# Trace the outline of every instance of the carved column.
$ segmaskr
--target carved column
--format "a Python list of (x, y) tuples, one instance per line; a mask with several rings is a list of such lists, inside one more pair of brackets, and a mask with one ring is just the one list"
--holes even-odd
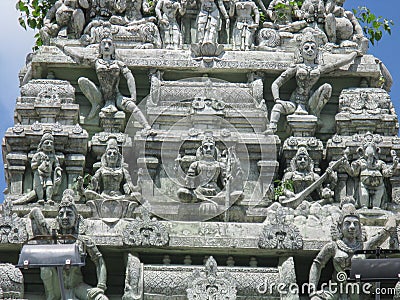
[(23, 182), (24, 174), (26, 169), (26, 165), (28, 158), (26, 154), (20, 153), (10, 153), (6, 155), (7, 167), (8, 177), (10, 181), (10, 189), (9, 193), (12, 195), (22, 195), (24, 191), (23, 190)]
[(85, 156), (81, 154), (70, 154), (66, 155), (65, 163), (67, 176), (68, 188), (72, 189), (74, 182), (74, 181), (78, 176), (83, 174), (83, 170), (85, 163)]
[(345, 173), (338, 173), (338, 182), (336, 187), (335, 196), (335, 200), (336, 202), (340, 202), (340, 199), (345, 199), (343, 198), (347, 196), (347, 180), (349, 176)]

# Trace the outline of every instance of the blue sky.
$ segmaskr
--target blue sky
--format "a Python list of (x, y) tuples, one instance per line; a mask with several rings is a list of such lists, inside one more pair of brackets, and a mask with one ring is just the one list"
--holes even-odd
[[(0, 123), (0, 135), (3, 136), (7, 128), (13, 125), (13, 113), (16, 99), (19, 95), (18, 80), (18, 71), (23, 67), (26, 55), (30, 52), (34, 41), (33, 37), (34, 31), (26, 31), (20, 27), (17, 20), (18, 14), (15, 8), (15, 4), (16, 0), (0, 0), (0, 10), (2, 13), (0, 20), (0, 24), (2, 41), (0, 49), (0, 110), (1, 114)], [(382, 15), (394, 21), (395, 25), (391, 36), (386, 36), (374, 47), (370, 47), (369, 52), (382, 60), (390, 71), (394, 79), (394, 83), (391, 93), (392, 100), (396, 108), (397, 112), (400, 112), (400, 72), (399, 68), (400, 36), (400, 0), (347, 0), (345, 7), (350, 8), (366, 5), (377, 15)], [(0, 192), (4, 190), (5, 186), (4, 175), (4, 170), (0, 167)], [(3, 200), (0, 195), (0, 202)]]

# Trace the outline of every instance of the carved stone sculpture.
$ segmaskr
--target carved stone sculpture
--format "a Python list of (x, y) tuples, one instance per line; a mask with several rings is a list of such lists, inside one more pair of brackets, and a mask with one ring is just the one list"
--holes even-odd
[(228, 272), (221, 274), (217, 274), (217, 264), (214, 258), (211, 255), (208, 259), (205, 265), (205, 274), (201, 274), (199, 270), (195, 270), (192, 276), (188, 279), (187, 298), (190, 300), (198, 299), (200, 300), (217, 299), (221, 299), (232, 300), (236, 299), (236, 293), (237, 293), (235, 280), (231, 276)]
[(142, 214), (142, 218), (139, 217), (132, 221), (127, 224), (123, 233), (123, 241), (125, 245), (134, 246), (164, 246), (168, 244), (169, 240), (169, 235), (167, 230), (164, 225), (155, 218), (151, 219), (150, 217), (149, 208), (145, 203), (141, 210)]
[[(99, 57), (93, 62), (100, 86), (96, 86), (90, 79), (83, 77), (79, 78), (78, 83), (82, 91), (91, 104), (91, 110), (87, 118), (89, 119), (94, 118), (100, 108), (104, 117), (112, 117), (119, 109), (133, 114), (138, 122), (143, 126), (145, 134), (154, 134), (148, 122), (143, 114), (136, 105), (136, 84), (132, 73), (124, 62), (120, 61), (115, 58), (115, 45), (109, 32), (101, 41), (99, 45)], [(121, 74), (126, 78), (130, 96), (128, 97), (123, 96), (119, 91), (120, 76)], [(82, 60), (83, 58), (78, 56), (73, 53), (67, 53), (77, 60)]]
[(128, 255), (125, 279), (125, 283), (124, 294), (121, 300), (139, 300), (143, 299), (144, 286), (143, 277), (143, 265), (139, 259), (135, 256), (130, 253)]
[[(277, 124), (281, 114), (287, 115), (290, 114), (306, 114), (310, 113), (318, 117), (322, 109), (329, 100), (332, 92), (332, 88), (330, 84), (326, 83), (321, 86), (313, 92), (312, 91), (314, 86), (320, 78), (322, 74), (330, 72), (353, 61), (357, 54), (354, 52), (346, 56), (344, 59), (338, 60), (334, 63), (324, 64), (320, 65), (318, 61), (318, 46), (315, 37), (310, 32), (306, 32), (302, 38), (300, 48), (300, 62), (289, 68), (280, 75), (273, 83), (271, 87), (272, 93), (275, 103), (271, 113), (270, 122), (268, 126), (267, 133), (274, 133), (277, 129)], [(280, 99), (280, 88), (293, 77), (296, 79), (297, 87), (292, 93), (289, 101)]]
[[(238, 199), (242, 196), (242, 186), (238, 185), (233, 185), (223, 192), (223, 188), (227, 185), (227, 171), (232, 173), (233, 178), (232, 179), (240, 174), (240, 166), (235, 154), (231, 152), (232, 157), (228, 158), (226, 162), (222, 161), (219, 150), (216, 146), (214, 138), (210, 132), (206, 132), (203, 139), (202, 144), (197, 150), (196, 155), (196, 160), (189, 167), (186, 178), (186, 187), (180, 188), (178, 191), (178, 196), (181, 201), (187, 203), (195, 203), (204, 201), (218, 205), (218, 202), (224, 201), (226, 196)], [(227, 161), (231, 165), (227, 166)]]
[(284, 191), (284, 198), (283, 203), (292, 207), (295, 207), (302, 202), (296, 198), (305, 191), (315, 184), (316, 196), (312, 195), (312, 191), (308, 192), (302, 199), (309, 201), (313, 201), (317, 200), (322, 204), (332, 203), (334, 194), (333, 190), (336, 179), (336, 173), (332, 171), (332, 167), (328, 167), (325, 177), (330, 177), (330, 185), (322, 186), (323, 182), (318, 174), (314, 172), (314, 163), (307, 150), (305, 147), (301, 146), (291, 161), (289, 170), (285, 172), (282, 181), (284, 182), (290, 182), (293, 187), (293, 191), (286, 189)]
[(259, 247), (265, 249), (288, 249), (292, 250), (297, 249), (303, 249), (303, 239), (298, 228), (293, 224), (287, 220), (283, 209), (279, 209), (275, 214), (273, 218), (269, 217), (269, 224), (265, 225), (264, 227), (258, 243)]
[[(76, 241), (71, 241), (77, 243), (80, 250), (83, 253), (87, 252), (96, 267), (97, 283), (97, 287), (91, 287), (83, 281), (83, 277), (79, 267), (71, 267), (69, 270), (63, 269), (64, 285), (67, 298), (73, 298), (93, 300), (105, 300), (109, 299), (104, 295), (106, 288), (107, 275), (106, 266), (103, 258), (95, 243), (89, 237), (84, 235), (85, 231), (85, 226), (83, 217), (77, 213), (77, 209), (74, 203), (74, 194), (72, 190), (64, 191), (62, 200), (58, 208), (58, 213), (53, 225), (46, 223), (43, 215), (39, 208), (32, 209), (29, 215), (32, 223), (32, 228), (35, 235), (50, 235), (54, 225), (57, 234), (63, 235), (72, 235), (76, 237)], [(40, 271), (40, 275), (43, 282), (46, 295), (46, 299), (60, 299), (61, 296), (59, 286), (57, 272), (55, 268), (46, 268), (42, 267)]]
[(214, 44), (218, 43), (218, 34), (222, 27), (222, 22), (221, 13), (225, 20), (227, 31), (229, 31), (229, 26), (230, 22), (228, 14), (223, 4), (222, 0), (215, 1), (211, 0), (200, 0), (200, 10), (197, 17), (197, 43), (204, 44), (209, 43)]
[(177, 20), (178, 14), (182, 16), (185, 14), (186, 8), (186, 0), (183, 0), (182, 3), (178, 1), (174, 0), (162, 0), (157, 2), (155, 10), (158, 20), (162, 38), (163, 48), (176, 50), (182, 48), (182, 36), (179, 24)]
[(22, 244), (28, 240), (28, 234), (26, 229), (25, 224), (22, 219), (18, 217), (15, 213), (12, 213), (12, 201), (6, 201), (1, 205), (0, 226), (0, 244), (9, 244), (7, 243), (16, 244)]
[(78, 39), (82, 34), (85, 24), (85, 15), (84, 10), (89, 8), (89, 2), (86, 0), (58, 0), (48, 11), (43, 21), (43, 26), (39, 32), (42, 40), (45, 45), (50, 45), (50, 37), (60, 37)]
[(369, 41), (364, 35), (362, 28), (359, 23), (357, 19), (351, 11), (346, 11), (343, 7), (345, 0), (329, 0), (326, 4), (326, 8), (325, 29), (329, 42), (340, 45), (344, 47), (352, 46), (354, 44), (359, 47), (359, 49), (362, 53), (366, 53), (368, 49), (368, 45)]
[(37, 149), (37, 151), (33, 156), (31, 162), (31, 168), (33, 172), (33, 190), (19, 199), (13, 201), (13, 204), (25, 204), (37, 198), (37, 202), (40, 204), (48, 203), (49, 204), (54, 204), (53, 197), (58, 191), (62, 177), (62, 170), (58, 159), (55, 153), (54, 142), (54, 138), (52, 134), (48, 132), (45, 132), (42, 137)]
[(307, 23), (304, 21), (295, 21), (294, 18), (298, 20), (302, 17), (302, 12), (298, 7), (297, 3), (292, 3), (288, 0), (274, 0), (270, 2), (267, 11), (267, 15), (272, 22), (276, 26), (271, 26), (270, 22), (266, 22), (262, 25), (265, 27), (270, 27), (281, 31), (296, 32), (306, 27)]
[[(326, 264), (332, 257), (333, 261), (334, 271), (332, 275), (332, 281), (337, 282), (345, 278), (339, 278), (338, 275), (351, 270), (351, 260), (354, 256), (355, 250), (374, 249), (379, 246), (389, 237), (391, 232), (396, 232), (396, 220), (394, 216), (388, 218), (384, 228), (379, 231), (375, 236), (364, 243), (365, 239), (360, 221), (360, 217), (352, 203), (343, 204), (341, 215), (339, 221), (332, 228), (332, 241), (326, 244), (321, 250), (315, 259), (311, 267), (309, 277), (309, 284), (316, 288), (320, 279), (321, 270), (325, 267)], [(346, 294), (337, 295), (333, 295), (331, 291), (324, 290), (318, 291), (314, 290), (310, 295), (310, 300), (327, 299), (331, 299), (335, 296), (339, 296), (346, 297)], [(346, 282), (340, 281), (343, 285)]]
[(24, 299), (24, 280), (22, 272), (12, 264), (6, 264), (0, 263), (0, 299)]
[(251, 50), (254, 46), (254, 36), (255, 32), (259, 25), (260, 16), (257, 5), (252, 1), (236, 1), (231, 3), (229, 14), (231, 17), (235, 17), (235, 23), (233, 29), (232, 35), (233, 47), (234, 50)]
[(140, 198), (140, 193), (137, 192), (137, 187), (133, 185), (129, 171), (125, 168), (122, 154), (121, 154), (116, 139), (109, 139), (106, 150), (101, 159), (101, 165), (94, 175), (91, 180), (91, 188), (84, 191), (84, 194), (87, 200), (99, 199), (106, 200), (129, 200), (138, 201)]
[(358, 189), (359, 204), (363, 207), (367, 208), (379, 208), (383, 207), (382, 199), (385, 192), (384, 178), (392, 176), (394, 171), (397, 167), (399, 161), (396, 152), (392, 149), (393, 164), (389, 166), (382, 160), (379, 159), (379, 149), (373, 135), (371, 133), (367, 133), (362, 142), (362, 146), (357, 149), (359, 157), (350, 164), (348, 157), (350, 150), (348, 149), (345, 150), (345, 156), (346, 160), (343, 166), (346, 172), (351, 176), (355, 177), (359, 180)]

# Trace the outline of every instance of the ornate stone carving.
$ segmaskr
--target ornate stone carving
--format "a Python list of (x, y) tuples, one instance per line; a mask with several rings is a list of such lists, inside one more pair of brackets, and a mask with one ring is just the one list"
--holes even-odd
[(143, 265), (137, 257), (130, 253), (128, 255), (125, 279), (125, 283), (124, 294), (121, 300), (139, 300), (143, 299), (144, 286), (143, 279)]
[(12, 202), (7, 200), (1, 205), (0, 228), (0, 244), (5, 244), (9, 243), (14, 244), (21, 244), (26, 242), (28, 238), (28, 233), (27, 233), (24, 221), (15, 214), (12, 213)]
[[(225, 163), (221, 158), (220, 151), (216, 147), (214, 138), (211, 132), (205, 132), (202, 144), (197, 150), (196, 155), (196, 160), (190, 164), (186, 177), (186, 186), (178, 189), (178, 196), (181, 201), (187, 203), (193, 203), (202, 202), (215, 205), (223, 205), (226, 200), (226, 192), (232, 201), (228, 201), (232, 204), (243, 197), (243, 183), (240, 184), (241, 169), (239, 161), (234, 150), (228, 151), (228, 156)], [(195, 177), (200, 178), (199, 183), (196, 184)], [(225, 179), (231, 178), (229, 184)], [(180, 164), (177, 168), (180, 169)], [(178, 157), (178, 163), (180, 162)], [(230, 186), (226, 186), (228, 183)]]
[(177, 20), (178, 14), (182, 16), (186, 11), (186, 0), (181, 3), (179, 1), (167, 0), (162, 0), (157, 2), (155, 10), (158, 20), (162, 38), (163, 48), (176, 50), (182, 48), (182, 36), (179, 24)]
[(254, 48), (254, 38), (255, 32), (259, 25), (260, 15), (256, 3), (252, 1), (236, 1), (231, 3), (229, 14), (231, 17), (235, 17), (235, 23), (233, 27), (232, 36), (233, 50), (249, 50)]
[(358, 179), (358, 204), (363, 207), (374, 208), (383, 207), (382, 199), (385, 191), (384, 181), (384, 177), (391, 177), (395, 169), (397, 168), (399, 160), (397, 156), (396, 151), (392, 150), (391, 152), (393, 164), (389, 166), (382, 160), (379, 159), (379, 151), (378, 143), (372, 133), (367, 133), (362, 141), (362, 146), (357, 149), (357, 151), (359, 158), (350, 163), (349, 160), (350, 150), (348, 147), (345, 151), (345, 158), (346, 160), (343, 167), (348, 174)]
[[(124, 62), (115, 59), (115, 45), (112, 39), (111, 32), (107, 31), (104, 35), (99, 45), (99, 57), (90, 63), (94, 64), (95, 69), (100, 86), (96, 86), (92, 81), (85, 77), (79, 78), (78, 83), (83, 93), (89, 101), (91, 105), (91, 110), (86, 118), (91, 119), (95, 117), (101, 108), (100, 115), (104, 129), (109, 132), (121, 131), (125, 120), (125, 114), (117, 109), (133, 114), (138, 122), (144, 127), (145, 134), (153, 135), (155, 134), (151, 129), (151, 127), (143, 114), (135, 104), (136, 98), (136, 88), (135, 79), (132, 73)], [(121, 73), (125, 78), (127, 83), (130, 96), (126, 97), (121, 94), (119, 90), (120, 77)], [(83, 61), (84, 58), (72, 51), (67, 51), (72, 57), (78, 61)]]
[(1, 263), (0, 266), (0, 299), (24, 299), (24, 280), (22, 272), (12, 264), (5, 264)]
[(76, 39), (80, 37), (83, 31), (85, 23), (85, 18), (84, 11), (90, 7), (88, 0), (58, 0), (48, 11), (43, 21), (43, 26), (39, 32), (42, 40), (45, 45), (50, 45), (50, 37), (59, 37)]
[(91, 179), (91, 185), (86, 189), (83, 188), (83, 182), (81, 177), (80, 193), (83, 193), (87, 200), (129, 200), (138, 202), (140, 199), (140, 194), (137, 187), (133, 185), (129, 172), (126, 168), (122, 155), (120, 152), (117, 141), (114, 139), (110, 139), (107, 143), (107, 148), (101, 159), (101, 165)]
[(134, 220), (129, 222), (126, 226), (123, 232), (123, 244), (131, 246), (164, 246), (168, 244), (169, 240), (169, 235), (167, 230), (163, 224), (155, 218), (150, 218), (149, 207), (145, 204), (141, 209), (142, 216), (138, 217)]
[[(375, 249), (383, 243), (392, 233), (396, 233), (396, 219), (393, 215), (389, 217), (383, 229), (382, 229), (370, 239), (365, 241), (360, 221), (360, 217), (355, 208), (353, 203), (347, 203), (342, 206), (341, 215), (336, 225), (332, 229), (332, 241), (325, 245), (314, 260), (310, 270), (309, 281), (310, 285), (317, 287), (320, 279), (321, 270), (332, 257), (333, 261), (334, 271), (332, 275), (333, 282), (341, 281), (341, 283), (346, 283), (346, 278), (343, 280), (337, 276), (342, 273), (350, 271), (352, 259), (356, 250), (371, 249)], [(326, 299), (333, 296), (339, 296), (346, 297), (346, 291), (336, 291), (343, 294), (332, 295), (332, 291), (325, 290), (317, 291), (314, 290), (310, 295), (311, 299)]]
[(279, 209), (273, 216), (269, 216), (269, 224), (265, 225), (264, 227), (258, 243), (259, 247), (265, 249), (290, 249), (288, 250), (303, 249), (303, 239), (298, 228), (296, 226), (286, 219), (285, 213), (283, 209)]
[[(96, 245), (90, 237), (85, 235), (85, 225), (83, 217), (79, 215), (74, 202), (75, 193), (71, 190), (65, 190), (63, 194), (62, 200), (58, 207), (57, 215), (52, 224), (47, 223), (40, 209), (36, 207), (31, 210), (29, 217), (32, 223), (32, 228), (34, 235), (50, 235), (53, 229), (60, 235), (73, 235), (78, 239), (70, 242), (76, 242), (82, 254), (87, 253), (96, 266), (97, 286), (92, 288), (83, 282), (83, 277), (79, 267), (71, 267), (69, 270), (63, 269), (63, 274), (65, 282), (65, 291), (68, 298), (74, 298), (80, 295), (87, 295), (87, 300), (108, 300), (104, 293), (107, 287), (106, 283), (107, 279), (107, 272), (104, 260)], [(58, 299), (61, 297), (58, 280), (57, 269), (47, 267), (40, 270), (47, 298)]]
[(57, 194), (59, 187), (61, 183), (62, 171), (59, 160), (56, 155), (54, 145), (54, 138), (52, 134), (48, 132), (45, 132), (42, 137), (37, 149), (37, 152), (33, 155), (31, 163), (31, 168), (33, 172), (33, 190), (17, 200), (13, 201), (13, 204), (24, 204), (30, 202), (36, 198), (39, 204), (43, 204), (46, 202), (49, 204), (54, 204), (53, 195)]
[(227, 272), (221, 275), (217, 274), (217, 264), (214, 258), (211, 256), (207, 261), (205, 265), (205, 273), (203, 274), (198, 270), (194, 271), (192, 276), (188, 280), (187, 296), (189, 300), (199, 299), (206, 300), (211, 298), (232, 300), (236, 299), (236, 283), (232, 276)]
[[(332, 89), (331, 85), (326, 83), (321, 86), (314, 92), (312, 92), (313, 87), (316, 83), (322, 74), (330, 72), (353, 61), (357, 54), (355, 52), (350, 54), (345, 58), (334, 63), (324, 64), (318, 64), (318, 46), (315, 38), (312, 33), (306, 32), (302, 37), (300, 49), (300, 62), (283, 72), (273, 83), (271, 87), (272, 93), (275, 103), (271, 113), (270, 122), (266, 133), (274, 133), (277, 129), (277, 123), (281, 115), (295, 114), (306, 115), (310, 113), (315, 116), (319, 116), (322, 109), (331, 97)], [(292, 93), (289, 101), (280, 99), (280, 88), (293, 77), (296, 79), (297, 87)]]
[[(324, 204), (329, 203), (333, 201), (333, 191), (337, 179), (332, 167), (328, 168), (322, 179), (318, 174), (314, 172), (314, 163), (307, 150), (305, 147), (299, 147), (298, 151), (291, 161), (289, 170), (285, 172), (282, 180), (285, 187), (285, 182), (290, 182), (293, 188), (293, 192), (287, 189), (284, 190), (284, 198), (286, 199), (281, 202), (289, 206), (296, 207), (303, 200), (312, 201), (311, 192), (312, 194), (311, 187), (314, 187), (318, 194), (318, 199), (322, 199), (319, 203)], [(330, 183), (323, 188), (322, 186), (324, 178), (330, 177)], [(303, 197), (298, 196), (303, 194)]]
[(338, 128), (338, 134), (345, 135), (352, 135), (358, 133), (364, 133), (368, 131), (386, 135), (396, 135), (398, 130), (399, 125), (397, 119), (397, 115), (395, 111), (389, 95), (385, 90), (374, 88), (356, 88), (352, 89), (346, 89), (341, 92), (339, 99), (339, 113), (334, 117)]

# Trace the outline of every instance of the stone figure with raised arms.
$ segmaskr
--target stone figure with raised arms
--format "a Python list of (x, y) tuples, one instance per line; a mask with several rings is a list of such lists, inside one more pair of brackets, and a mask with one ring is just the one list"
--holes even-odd
[(392, 176), (399, 162), (396, 152), (392, 149), (393, 165), (387, 165), (383, 160), (379, 159), (379, 152), (380, 150), (371, 133), (367, 133), (365, 136), (361, 146), (357, 150), (359, 158), (350, 163), (348, 159), (349, 149), (345, 149), (345, 157), (346, 159), (343, 165), (346, 172), (351, 176), (358, 178), (359, 182), (358, 187), (358, 198), (360, 206), (366, 208), (382, 208), (384, 204), (382, 201), (385, 191), (384, 179)]
[[(51, 225), (47, 223), (40, 209), (36, 208), (32, 209), (29, 215), (32, 224), (32, 228), (34, 235), (50, 235), (53, 228), (58, 235), (73, 235), (77, 240), (60, 240), (57, 242), (72, 243), (77, 243), (81, 253), (87, 253), (96, 267), (97, 283), (97, 287), (92, 287), (84, 282), (82, 273), (80, 267), (72, 267), (69, 269), (63, 269), (64, 285), (66, 295), (68, 299), (91, 300), (108, 300), (104, 293), (107, 287), (107, 272), (105, 263), (102, 255), (93, 241), (89, 237), (85, 235), (85, 226), (83, 217), (79, 215), (76, 207), (74, 203), (74, 192), (71, 190), (65, 190), (63, 194), (62, 200), (58, 208), (58, 212), (54, 224), (55, 228)], [(57, 272), (56, 268), (45, 267), (40, 268), (40, 276), (43, 282), (47, 300), (61, 299), (61, 296)]]
[[(272, 83), (271, 89), (275, 104), (272, 110), (269, 124), (266, 133), (275, 133), (277, 129), (277, 124), (281, 115), (297, 114), (311, 114), (318, 117), (322, 109), (329, 100), (332, 93), (332, 88), (330, 84), (326, 83), (321, 86), (314, 91), (313, 88), (322, 75), (335, 70), (353, 61), (357, 54), (356, 52), (346, 55), (346, 57), (329, 64), (320, 64), (318, 60), (319, 53), (318, 45), (314, 36), (309, 32), (305, 32), (302, 37), (300, 47), (300, 60), (285, 71)], [(297, 87), (292, 93), (289, 100), (280, 100), (280, 88), (293, 77), (296, 79)]]

